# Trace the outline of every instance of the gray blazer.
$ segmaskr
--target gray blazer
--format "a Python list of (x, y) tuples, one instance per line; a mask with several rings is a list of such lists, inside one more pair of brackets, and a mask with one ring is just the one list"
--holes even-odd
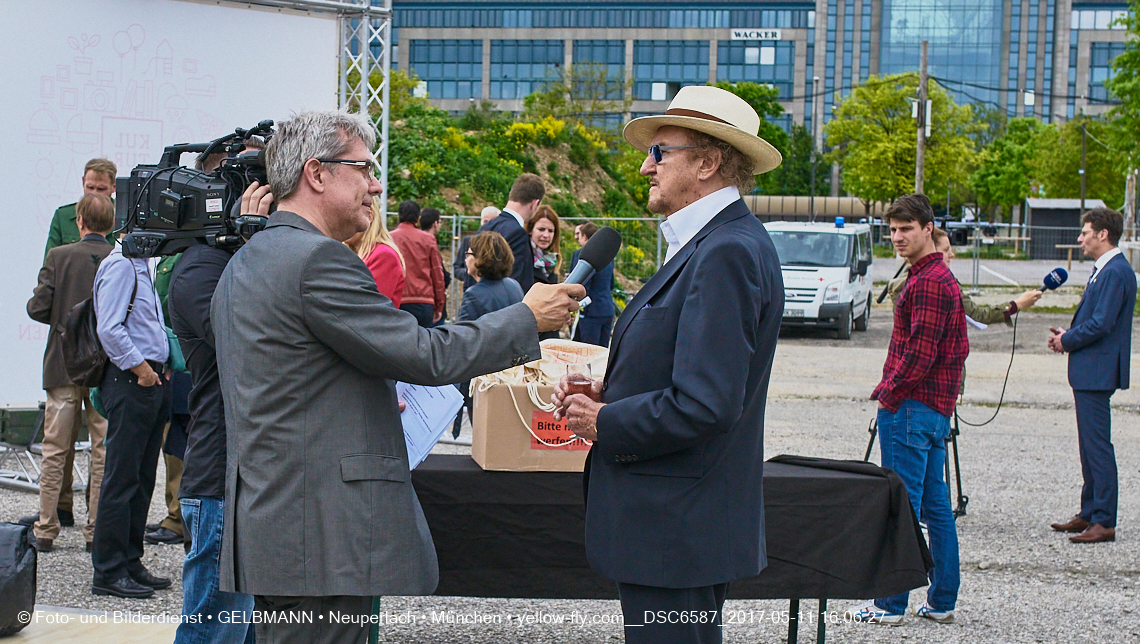
[(410, 480), (408, 459), (393, 380), (441, 386), (528, 362), (541, 356), (535, 319), (525, 304), (518, 304), (472, 322), (422, 330), (412, 315), (395, 308), (378, 291), (368, 268), (353, 252), (294, 213), (277, 211), (267, 227), (233, 256), (216, 289), (211, 309), (225, 410), (228, 450), (225, 521), (221, 559), (221, 589), (260, 595), (311, 596), (432, 594), (439, 578), (432, 538)]

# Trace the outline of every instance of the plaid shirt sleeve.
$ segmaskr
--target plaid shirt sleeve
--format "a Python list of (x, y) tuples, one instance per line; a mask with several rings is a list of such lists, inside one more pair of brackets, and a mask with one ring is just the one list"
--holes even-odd
[[(946, 322), (951, 312), (954, 295), (948, 292), (943, 283), (930, 279), (913, 279), (907, 288), (906, 298), (910, 300), (910, 317), (909, 336), (898, 347), (893, 340), (888, 357), (888, 374), (875, 392), (878, 400), (890, 411), (896, 412), (906, 396), (925, 382), (937, 357), (939, 346), (946, 334)], [(944, 384), (946, 389), (954, 389), (957, 385), (953, 383), (928, 383), (933, 384)]]

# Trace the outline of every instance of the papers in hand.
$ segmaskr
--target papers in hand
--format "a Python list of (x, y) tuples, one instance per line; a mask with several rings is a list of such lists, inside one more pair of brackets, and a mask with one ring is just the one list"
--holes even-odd
[(987, 324), (977, 321), (968, 316), (964, 316), (968, 324), (971, 325), (980, 330), (984, 330), (988, 328)]
[(406, 410), (400, 415), (407, 447), (410, 468), (414, 469), (426, 458), (446, 430), (452, 427), (455, 418), (463, 403), (462, 396), (455, 386), (431, 387), (396, 382), (397, 398), (406, 404)]

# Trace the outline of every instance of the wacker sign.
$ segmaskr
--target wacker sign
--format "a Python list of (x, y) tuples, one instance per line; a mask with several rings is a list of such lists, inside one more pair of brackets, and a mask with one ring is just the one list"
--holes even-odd
[(736, 41), (763, 41), (767, 40), (776, 41), (782, 40), (780, 29), (731, 29), (731, 40)]

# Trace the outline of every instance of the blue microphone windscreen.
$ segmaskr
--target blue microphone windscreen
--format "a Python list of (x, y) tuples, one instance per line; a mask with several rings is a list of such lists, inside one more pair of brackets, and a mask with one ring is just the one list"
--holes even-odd
[(1068, 274), (1066, 270), (1062, 268), (1056, 268), (1047, 275), (1044, 279), (1044, 286), (1046, 290), (1053, 290), (1064, 284), (1068, 278)]

